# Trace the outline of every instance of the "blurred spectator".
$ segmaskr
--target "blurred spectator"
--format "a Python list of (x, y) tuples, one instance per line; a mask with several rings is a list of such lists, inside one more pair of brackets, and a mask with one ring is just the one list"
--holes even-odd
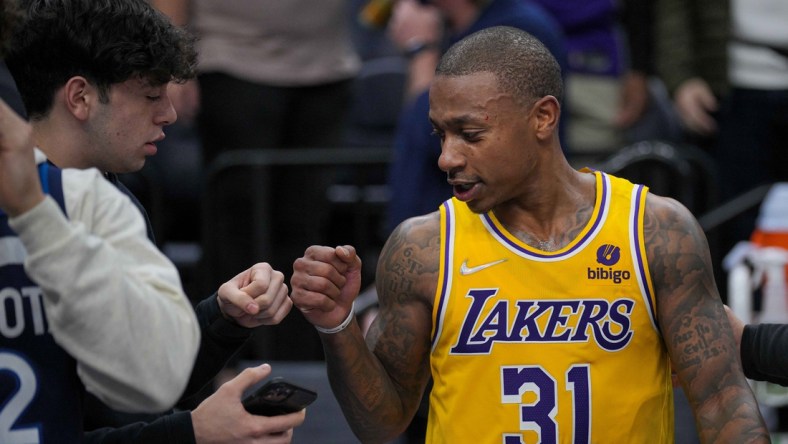
[[(352, 80), (359, 70), (360, 61), (351, 41), (347, 0), (262, 0), (155, 0), (155, 4), (177, 23), (188, 25), (198, 35), (200, 108), (196, 118), (206, 172), (221, 154), (240, 149), (335, 147), (342, 145), (347, 111), (350, 105)], [(325, 189), (331, 178), (320, 168), (274, 168), (267, 182), (271, 184), (271, 232), (275, 234), (273, 251), (267, 252), (274, 267), (288, 274), (294, 258), (302, 254), (307, 245), (325, 238), (329, 207), (325, 199)], [(305, 325), (300, 313), (295, 313), (247, 352), (245, 357), (268, 359), (322, 359), (322, 351), (316, 333)], [(234, 182), (226, 182), (222, 190), (228, 210), (222, 215), (221, 224), (228, 224), (220, 243), (229, 246), (249, 246), (252, 229), (247, 209), (257, 190), (251, 189), (248, 177), (237, 176)], [(211, 270), (211, 275), (228, 273), (253, 259), (253, 248), (232, 248), (221, 252), (218, 270)], [(209, 287), (219, 283), (206, 282)]]
[[(352, 93), (352, 100), (348, 114), (344, 147), (392, 147), (397, 120), (403, 104), (405, 83), (407, 78), (407, 61), (386, 33), (386, 27), (395, 0), (350, 0), (351, 35), (354, 46), (362, 61), (361, 68), (353, 82)], [(378, 171), (372, 171), (367, 175), (383, 182), (385, 175), (385, 169)]]
[(379, 57), (396, 56), (401, 55), (393, 41), (386, 35), (386, 28), (396, 0), (350, 0), (351, 34), (357, 52), (363, 61)]
[(225, 150), (255, 147), (263, 148), (318, 147), (335, 146), (340, 143), (344, 112), (349, 99), (349, 83), (359, 69), (359, 58), (354, 49), (350, 36), (346, 0), (292, 0), (285, 2), (273, 0), (192, 0), (191, 25), (199, 37), (201, 108), (199, 126), (203, 139), (206, 163)]
[(543, 8), (533, 2), (520, 0), (431, 0), (426, 5), (412, 0), (398, 0), (389, 27), (391, 37), (410, 58), (409, 96), (413, 98), (401, 115), (394, 146), (394, 157), (389, 173), (388, 181), (391, 191), (386, 227), (388, 233), (400, 222), (409, 217), (434, 211), (440, 203), (452, 195), (451, 188), (446, 181), (446, 175), (437, 168), (437, 160), (440, 154), (440, 139), (431, 135), (432, 127), (428, 119), (429, 106), (427, 89), (431, 80), (440, 55), (451, 44), (474, 32), (488, 27), (502, 25), (516, 27), (527, 31), (543, 42), (565, 69), (566, 54), (560, 26)]
[(688, 0), (654, 0), (657, 6), (655, 30), (658, 72), (672, 96), (688, 137), (709, 136), (715, 134), (717, 126), (715, 113), (718, 109), (718, 101), (727, 95), (729, 87), (727, 71), (728, 67), (727, 45), (730, 39), (730, 0), (718, 1)]
[(557, 19), (564, 33), (567, 47), (566, 98), (567, 106), (564, 111), (571, 117), (565, 135), (571, 162), (578, 166), (593, 165), (622, 147), (640, 140), (659, 138), (674, 140), (678, 139), (678, 126), (672, 117), (668, 99), (660, 82), (653, 75), (653, 5), (650, 1), (636, 0), (617, 1), (613, 0), (535, 0)]
[[(719, 174), (719, 197), (724, 202), (759, 185), (788, 179), (788, 152), (784, 145), (788, 135), (788, 4), (784, 0), (658, 0), (657, 5), (657, 56), (658, 71), (671, 93), (685, 129), (687, 139), (709, 150), (716, 161)], [(748, 238), (753, 231), (757, 208), (734, 219), (724, 230), (720, 247), (724, 254), (737, 242)]]

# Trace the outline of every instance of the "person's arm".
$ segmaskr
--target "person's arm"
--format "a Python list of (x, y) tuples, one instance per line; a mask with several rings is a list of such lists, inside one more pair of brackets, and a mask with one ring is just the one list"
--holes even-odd
[(741, 339), (741, 359), (745, 375), (751, 379), (770, 382), (788, 387), (788, 337), (788, 324), (759, 324), (744, 326)]
[(269, 417), (249, 414), (242, 405), (241, 399), (244, 392), (265, 379), (272, 372), (268, 363), (260, 366), (247, 368), (233, 379), (225, 383), (213, 394), (192, 411), (177, 412), (163, 416), (150, 423), (139, 422), (118, 428), (104, 428), (85, 433), (85, 444), (198, 444), (243, 442), (270, 443), (291, 442), (294, 428), (300, 426), (305, 418), (305, 410), (293, 413)]
[(659, 326), (669, 353), (673, 367), (693, 409), (697, 428), (702, 442), (769, 442), (769, 435), (760, 415), (757, 403), (741, 368), (734, 336), (715, 285), (707, 241), (701, 229), (689, 211), (675, 200), (649, 194), (646, 200), (644, 231), (649, 269), (654, 288)]
[(216, 375), (230, 359), (251, 337), (254, 330), (241, 326), (223, 316), (217, 300), (217, 294), (215, 293), (202, 301), (194, 308), (201, 328), (201, 339), (200, 346), (192, 373), (187, 386), (184, 391), (182, 400), (197, 393), (207, 384), (211, 382)]
[[(418, 407), (429, 377), (429, 362), (432, 300), (437, 283), (438, 263), (438, 224), (437, 214), (405, 221), (391, 236), (382, 250), (377, 269), (376, 283), (380, 304), (380, 310), (365, 338), (354, 319), (346, 329), (333, 334), (320, 333), (326, 356), (328, 376), (334, 393), (352, 430), (362, 442), (387, 442), (395, 438), (408, 426)], [(292, 296), (294, 303), (311, 323), (322, 328), (335, 328), (351, 312), (351, 305), (359, 290), (361, 264), (352, 247), (310, 247), (303, 257), (295, 261), (292, 282)]]
[(200, 335), (193, 309), (182, 289), (177, 269), (147, 238), (142, 216), (129, 200), (95, 170), (64, 170), (62, 176), (67, 218), (50, 197), (33, 210), (9, 220), (9, 224), (19, 236), (27, 252), (25, 271), (42, 288), (49, 327), (57, 343), (76, 359), (78, 374), (89, 391), (116, 410), (158, 412), (171, 407), (180, 396), (187, 382), (197, 351)]
[(200, 347), (191, 377), (183, 396), (191, 396), (213, 379), (235, 352), (251, 337), (255, 328), (265, 325), (275, 325), (280, 323), (292, 308), (292, 302), (288, 296), (288, 289), (284, 281), (284, 274), (264, 262), (255, 264), (221, 285), (217, 292), (199, 303), (195, 308), (202, 334)]
[(306, 411), (302, 410), (292, 413), (273, 416), (264, 416), (251, 414), (246, 411), (241, 402), (243, 393), (270, 375), (271, 367), (267, 363), (259, 366), (246, 368), (237, 376), (223, 385), (191, 412), (194, 434), (197, 444), (235, 442), (277, 443), (288, 442), (292, 439), (293, 429), (301, 425), (305, 418)]
[(32, 128), (4, 102), (0, 99), (0, 208), (11, 217), (20, 215), (32, 209), (42, 203), (45, 198), (38, 176), (32, 138)]

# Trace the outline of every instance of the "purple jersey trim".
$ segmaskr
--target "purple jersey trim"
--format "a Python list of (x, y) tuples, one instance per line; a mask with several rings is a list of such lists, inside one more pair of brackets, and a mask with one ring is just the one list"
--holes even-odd
[(634, 201), (634, 216), (632, 219), (632, 230), (635, 244), (633, 249), (635, 254), (637, 271), (640, 275), (643, 286), (643, 290), (649, 305), (649, 311), (651, 314), (655, 325), (658, 331), (660, 326), (657, 322), (657, 317), (644, 266), (645, 259), (640, 248), (641, 242), (639, 230), (640, 220), (640, 207), (642, 199), (642, 195), (644, 188), (642, 185), (636, 185), (636, 195)]
[(556, 253), (542, 253), (533, 251), (526, 249), (509, 239), (494, 223), (489, 213), (482, 215), (486, 225), (502, 243), (506, 244), (509, 248), (525, 256), (538, 259), (559, 259), (573, 255), (583, 247), (591, 237), (595, 235), (606, 215), (609, 196), (609, 178), (603, 173), (599, 173), (602, 184), (602, 189), (599, 210), (589, 230), (587, 230), (583, 237), (569, 249), (565, 251)]
[(445, 219), (445, 223), (443, 227), (443, 245), (444, 251), (443, 274), (443, 278), (440, 284), (440, 292), (435, 320), (436, 324), (433, 333), (432, 341), (433, 346), (437, 340), (442, 323), (442, 318), (446, 299), (448, 295), (449, 279), (451, 275), (451, 253), (453, 216), (454, 218), (452, 207), (449, 201), (445, 201), (442, 205), (444, 209)]

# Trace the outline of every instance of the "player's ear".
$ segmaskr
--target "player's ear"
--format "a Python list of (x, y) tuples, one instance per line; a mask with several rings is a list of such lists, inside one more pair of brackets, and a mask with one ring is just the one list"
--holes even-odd
[(536, 134), (540, 139), (545, 139), (554, 135), (557, 130), (560, 113), (560, 105), (557, 99), (551, 95), (547, 95), (537, 100), (532, 107), (532, 114), (534, 118)]
[(87, 79), (81, 76), (74, 76), (69, 79), (64, 86), (61, 91), (66, 109), (76, 118), (80, 120), (86, 120), (89, 115), (91, 107), (99, 100), (98, 91)]

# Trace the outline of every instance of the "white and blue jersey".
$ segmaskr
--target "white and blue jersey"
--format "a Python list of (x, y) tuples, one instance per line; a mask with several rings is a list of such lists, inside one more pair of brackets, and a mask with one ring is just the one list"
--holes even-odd
[[(76, 361), (56, 343), (49, 331), (41, 288), (29, 278), (24, 269), (25, 249), (15, 233), (9, 228), (7, 215), (0, 210), (0, 444), (29, 443), (79, 443), (83, 438), (82, 398), (85, 390), (77, 374)], [(61, 176), (61, 170), (45, 162), (38, 165), (43, 191), (53, 197), (65, 214), (65, 208)]]

